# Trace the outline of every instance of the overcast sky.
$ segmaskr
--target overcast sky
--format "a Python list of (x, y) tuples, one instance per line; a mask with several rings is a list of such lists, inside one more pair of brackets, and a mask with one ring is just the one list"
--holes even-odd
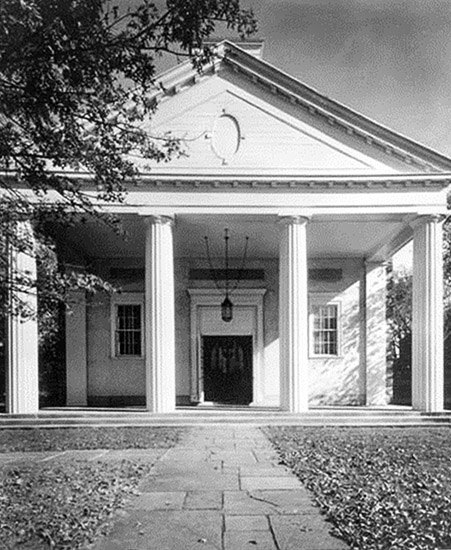
[(265, 38), (264, 58), (317, 90), (414, 139), (451, 156), (451, 126), (449, 121), (451, 113), (451, 0), (242, 0), (242, 5), (252, 5), (260, 23), (260, 36)]

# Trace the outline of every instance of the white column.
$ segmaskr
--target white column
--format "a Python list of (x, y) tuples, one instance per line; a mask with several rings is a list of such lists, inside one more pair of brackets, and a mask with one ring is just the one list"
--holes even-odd
[(145, 345), (146, 385), (146, 406), (149, 411), (157, 413), (167, 413), (175, 410), (175, 333), (174, 272), (173, 241), (173, 218), (165, 216), (148, 216), (146, 221), (145, 274), (145, 328), (146, 332)]
[(66, 330), (66, 400), (68, 406), (87, 406), (87, 353), (86, 314), (86, 298), (84, 292), (73, 292), (71, 296), (71, 303), (69, 311), (67, 311), (65, 320)]
[[(14, 303), (15, 299), (19, 300), (32, 315), (24, 319), (12, 314), (8, 319), (7, 342), (6, 411), (10, 414), (36, 414), (39, 409), (39, 389), (38, 346), (37, 303), (36, 288), (20, 288), (19, 276), (24, 275), (32, 281), (36, 279), (36, 261), (32, 250), (25, 254), (10, 246), (9, 253), (9, 276), (13, 282), (15, 296), (10, 296)], [(33, 239), (32, 229), (29, 223), (19, 223), (17, 230), (23, 233), (24, 238)]]
[(443, 277), (442, 254), (442, 231), (441, 216), (422, 216), (412, 223), (414, 234), (413, 261), (413, 292), (412, 315), (412, 405), (414, 409), (429, 412), (438, 412), (443, 410), (444, 402), (443, 367)]
[(280, 221), (282, 226), (280, 246), (279, 297), (279, 329), (280, 351), (280, 400), (282, 409), (296, 413), (308, 410), (309, 385), (308, 374), (309, 369), (308, 360), (308, 280), (306, 227), (309, 219), (301, 216), (282, 217)]
[(365, 267), (365, 315), (366, 325), (365, 330), (366, 404), (370, 406), (387, 405), (386, 376), (386, 343), (387, 335), (386, 312), (386, 264), (378, 262), (366, 262)]

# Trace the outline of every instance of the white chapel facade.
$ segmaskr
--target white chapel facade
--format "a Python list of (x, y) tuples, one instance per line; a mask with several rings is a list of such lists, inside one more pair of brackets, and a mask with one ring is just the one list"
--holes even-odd
[[(433, 413), (443, 409), (443, 374), (442, 223), (446, 210), (446, 192), (451, 179), (451, 160), (395, 133), (315, 91), (262, 60), (258, 50), (224, 41), (217, 46), (218, 56), (200, 75), (187, 61), (162, 75), (158, 110), (149, 123), (149, 132), (163, 134), (166, 130), (183, 139), (184, 154), (165, 164), (141, 165), (141, 185), (130, 188), (123, 203), (107, 207), (122, 219), (127, 235), (126, 240), (91, 222), (61, 231), (58, 246), (66, 260), (89, 267), (123, 289), (115, 295), (78, 295), (66, 320), (67, 405), (73, 407), (141, 406), (154, 413), (172, 413), (178, 405), (220, 404), (277, 408), (299, 414), (314, 406), (388, 405), (387, 386), (385, 298), (386, 266), (392, 255), (413, 239), (413, 327), (412, 408)], [(36, 327), (32, 321), (10, 326), (7, 396), (9, 414), (38, 412)], [(227, 228), (230, 273), (240, 281), (231, 280), (232, 320), (224, 320), (220, 314), (224, 295), (224, 233)], [(244, 269), (242, 263), (246, 235), (249, 239)], [(209, 245), (210, 262), (206, 254), (205, 236)]]

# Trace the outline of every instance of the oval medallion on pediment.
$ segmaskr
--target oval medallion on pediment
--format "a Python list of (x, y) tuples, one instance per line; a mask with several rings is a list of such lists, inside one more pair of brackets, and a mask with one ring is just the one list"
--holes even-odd
[(240, 128), (237, 120), (232, 116), (228, 114), (223, 114), (218, 117), (215, 123), (212, 135), (211, 144), (213, 151), (225, 163), (231, 160), (236, 153), (237, 153), (240, 146), (241, 136)]

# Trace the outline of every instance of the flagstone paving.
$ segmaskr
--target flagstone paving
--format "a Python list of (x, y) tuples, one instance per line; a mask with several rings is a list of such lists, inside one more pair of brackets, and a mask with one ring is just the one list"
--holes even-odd
[(159, 459), (149, 475), (140, 485), (141, 494), (125, 509), (117, 513), (109, 535), (100, 539), (89, 548), (93, 550), (342, 550), (349, 548), (343, 541), (330, 535), (330, 526), (312, 503), (309, 494), (296, 477), (278, 462), (278, 457), (261, 431), (257, 427), (228, 425), (196, 427), (192, 429), (178, 446), (169, 450)]

